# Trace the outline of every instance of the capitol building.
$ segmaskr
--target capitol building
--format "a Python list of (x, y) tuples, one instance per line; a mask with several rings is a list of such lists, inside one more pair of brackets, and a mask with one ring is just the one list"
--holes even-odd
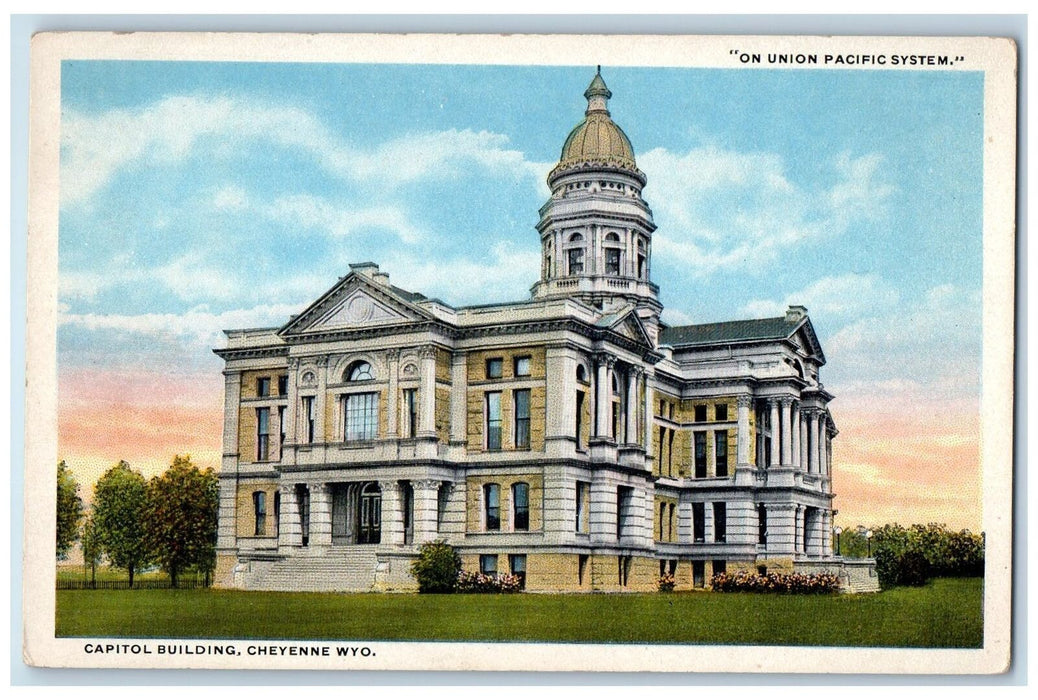
[(225, 361), (225, 396), (216, 585), (259, 590), (416, 590), (409, 569), (422, 543), (442, 538), (458, 549), (465, 570), (518, 575), (528, 591), (649, 591), (669, 572), (679, 590), (703, 588), (717, 571), (839, 572), (850, 589), (858, 572), (831, 551), (833, 507), (831, 441), (838, 434), (819, 373), (826, 360), (805, 307), (792, 306), (780, 317), (673, 326), (660, 322), (659, 288), (652, 282), (653, 215), (641, 194), (648, 178), (638, 167), (631, 142), (607, 110), (611, 93), (598, 73), (586, 90), (586, 117), (568, 135), (547, 180), (551, 195), (539, 212), (541, 263), (529, 300), (460, 307), (398, 287), (374, 262), (357, 263), (319, 298), (279, 327), (226, 331), (227, 345), (214, 351)]

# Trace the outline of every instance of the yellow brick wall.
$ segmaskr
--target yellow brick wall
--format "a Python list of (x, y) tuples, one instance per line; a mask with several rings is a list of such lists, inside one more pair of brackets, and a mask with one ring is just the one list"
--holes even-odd
[(242, 462), (254, 462), (257, 455), (257, 416), (255, 407), (250, 405), (240, 406), (239, 415), (239, 455)]
[(546, 352), (544, 347), (532, 346), (531, 347), (509, 348), (505, 349), (469, 352), (467, 356), (467, 378), (469, 383), (489, 381), (485, 375), (486, 365), (486, 360), (490, 358), (502, 358), (502, 374), (501, 381), (510, 381), (516, 379), (514, 375), (514, 358), (526, 356), (530, 357), (530, 376), (518, 379), (545, 379)]
[(451, 371), (452, 357), (450, 352), (440, 348), (436, 348), (436, 377), (438, 381), (450, 383), (451, 379)]
[(277, 397), (277, 380), (278, 376), (285, 373), (284, 369), (269, 368), (261, 370), (250, 370), (241, 372), (241, 398), (245, 399), (258, 398), (258, 380), (261, 376), (270, 378), (270, 397)]
[[(677, 499), (667, 497), (655, 496), (653, 524), (654, 532), (654, 540), (658, 542), (678, 542), (677, 521)], [(661, 507), (663, 510), (663, 528), (661, 531)], [(673, 513), (671, 513), (670, 506), (673, 506)]]
[(237, 563), (237, 557), (233, 555), (217, 555), (213, 581), (213, 588), (232, 588), (234, 584), (233, 570)]
[(513, 483), (526, 482), (529, 486), (529, 531), (538, 531), (542, 529), (543, 515), (543, 476), (538, 473), (521, 474), (468, 476), (466, 484), (466, 528), (468, 532), (483, 532), (482, 520), (483, 510), (483, 485), (496, 482), (500, 487), (500, 510), (501, 532), (509, 532), (511, 527), (512, 511), (512, 497), (511, 488)]
[(546, 553), (544, 554), (530, 554), (527, 558), (527, 576), (526, 589), (533, 591), (592, 591), (590, 556), (585, 571), (583, 584), (580, 583), (579, 570), (579, 554), (569, 554)]
[(584, 450), (587, 448), (592, 434), (592, 408), (593, 398), (589, 385), (578, 385), (579, 389), (584, 392), (584, 405), (581, 426), (580, 444)]
[(236, 531), (238, 537), (255, 537), (255, 515), (252, 494), (257, 491), (263, 491), (266, 495), (265, 537), (274, 537), (277, 531), (277, 526), (274, 510), (275, 494), (278, 488), (276, 482), (263, 481), (240, 483), (237, 490), (236, 507)]
[(435, 427), (439, 441), (446, 444), (449, 440), (450, 424), (450, 395), (451, 391), (449, 387), (436, 386), (435, 409)]
[(681, 476), (691, 476), (694, 472), (694, 466), (692, 462), (692, 434), (690, 430), (677, 430), (675, 434), (673, 446), (673, 461), (675, 473)]
[[(492, 391), (501, 391), (501, 450), (505, 451), (515, 449), (514, 420), (514, 403), (513, 390), (489, 384), (476, 388), (470, 388), (467, 397), (468, 442), (470, 451), (478, 452), (485, 449), (484, 435), (485, 415), (485, 394)], [(530, 451), (543, 451), (546, 426), (546, 389), (541, 385), (530, 388)]]

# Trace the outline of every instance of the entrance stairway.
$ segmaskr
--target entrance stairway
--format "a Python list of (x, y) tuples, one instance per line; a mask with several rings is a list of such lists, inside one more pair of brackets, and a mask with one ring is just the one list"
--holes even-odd
[(289, 556), (276, 561), (266, 572), (251, 582), (248, 588), (256, 590), (281, 591), (368, 591), (373, 589), (377, 562), (375, 547), (330, 547), (323, 556), (301, 555)]

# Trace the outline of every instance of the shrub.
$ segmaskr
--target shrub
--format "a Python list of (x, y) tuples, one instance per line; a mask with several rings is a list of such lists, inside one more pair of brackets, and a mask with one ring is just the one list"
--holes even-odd
[(675, 578), (670, 572), (659, 577), (658, 582), (658, 588), (659, 592), (672, 592), (675, 587)]
[(516, 593), (522, 591), (522, 581), (518, 576), (510, 574), (503, 574), (492, 576), (483, 573), (460, 571), (457, 576), (456, 585), (456, 590), (461, 593)]
[(420, 548), (418, 559), (413, 562), (410, 571), (418, 583), (420, 593), (449, 593), (455, 590), (461, 568), (461, 560), (455, 549), (442, 539), (422, 544)]
[(739, 571), (733, 574), (725, 572), (714, 574), (711, 579), (711, 588), (717, 592), (740, 592), (802, 594), (826, 594), (838, 592), (840, 587), (838, 575), (829, 573), (808, 574), (798, 573), (774, 573), (762, 574)]
[(876, 561), (876, 567), (881, 585), (885, 587), (901, 585), (924, 585), (931, 576), (982, 576), (984, 568), (984, 538), (965, 530), (954, 532), (947, 530), (944, 525), (931, 523), (924, 526), (919, 524), (906, 528), (896, 524), (889, 524), (875, 530), (873, 550)]

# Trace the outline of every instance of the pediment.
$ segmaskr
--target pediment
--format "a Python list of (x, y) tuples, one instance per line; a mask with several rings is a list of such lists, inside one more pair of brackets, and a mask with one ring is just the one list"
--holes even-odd
[(429, 316), (394, 293), (392, 288), (374, 283), (358, 275), (351, 273), (325, 294), (279, 330), (279, 335), (291, 335), (343, 330), (351, 330), (428, 320)]
[(788, 340), (794, 344), (806, 357), (813, 357), (823, 364), (825, 363), (825, 357), (810, 320), (805, 318), (803, 323), (790, 336)]
[(621, 313), (620, 317), (608, 325), (609, 330), (631, 341), (652, 348), (653, 344), (635, 310), (633, 308), (627, 313)]
[(358, 327), (403, 321), (408, 320), (408, 316), (392, 308), (388, 305), (380, 301), (362, 289), (356, 289), (344, 299), (311, 325), (309, 329), (343, 328)]

